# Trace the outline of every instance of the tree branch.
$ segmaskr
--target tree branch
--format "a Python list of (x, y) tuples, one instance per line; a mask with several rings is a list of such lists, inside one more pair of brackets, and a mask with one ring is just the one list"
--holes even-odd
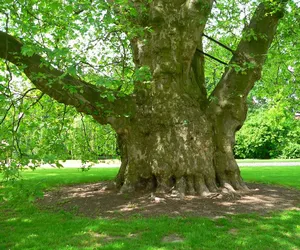
[[(210, 96), (210, 103), (207, 110), (209, 116), (213, 122), (213, 127), (214, 139), (216, 147), (214, 160), (220, 176), (228, 175), (233, 177), (238, 170), (238, 166), (235, 161), (233, 155), (233, 148), (235, 141), (235, 134), (242, 126), (246, 118), (247, 110), (247, 96), (256, 81), (260, 78), (263, 64), (266, 58), (267, 52), (274, 37), (279, 20), (283, 15), (284, 5), (286, 1), (277, 0), (276, 2), (270, 2), (271, 6), (267, 6), (262, 3), (258, 6), (249, 24), (243, 31), (243, 37), (238, 46), (230, 62), (231, 67), (227, 67), (220, 81)], [(231, 184), (231, 180), (222, 180)]]
[(236, 109), (238, 105), (245, 101), (249, 92), (253, 88), (254, 84), (261, 76), (262, 67), (266, 58), (267, 52), (274, 37), (279, 20), (283, 17), (285, 2), (285, 0), (278, 0), (274, 4), (267, 6), (263, 3), (259, 4), (252, 18), (250, 24), (244, 29), (242, 38), (229, 64), (232, 67), (227, 67), (220, 81), (210, 96), (211, 103), (210, 107), (212, 112), (216, 111), (216, 107), (222, 108), (226, 107)]
[(214, 162), (218, 176), (221, 185), (227, 184), (232, 185), (235, 189), (244, 188), (241, 184), (235, 182), (234, 180), (239, 172), (237, 163), (234, 158), (233, 149), (235, 142), (235, 132), (240, 129), (246, 118), (247, 110), (247, 106), (246, 102), (248, 93), (253, 88), (254, 84), (261, 76), (262, 67), (265, 60), (267, 52), (274, 37), (279, 20), (283, 15), (285, 0), (279, 0), (275, 1), (269, 1), (269, 7), (267, 1), (263, 1), (257, 8), (248, 26), (244, 29), (242, 39), (220, 81), (210, 96), (210, 103), (207, 112), (213, 123), (214, 142), (215, 142)]
[(78, 79), (58, 70), (51, 66), (45, 65), (45, 60), (40, 56), (35, 54), (31, 56), (24, 56), (21, 51), (23, 43), (14, 37), (4, 32), (0, 32), (0, 58), (3, 58), (19, 67), (39, 90), (53, 98), (59, 102), (73, 106), (79, 111), (93, 116), (97, 121), (104, 124), (109, 123), (113, 123), (118, 118), (124, 117), (124, 114), (128, 115), (134, 112), (134, 101), (131, 96), (118, 97), (116, 92), (114, 95), (116, 99), (112, 102), (105, 97), (100, 96), (107, 92), (106, 88), (101, 88)]

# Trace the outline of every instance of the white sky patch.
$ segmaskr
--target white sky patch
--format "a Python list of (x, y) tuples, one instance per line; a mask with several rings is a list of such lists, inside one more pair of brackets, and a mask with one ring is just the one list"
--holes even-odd
[(294, 67), (290, 66), (288, 66), (288, 70), (292, 73), (294, 73), (295, 70)]

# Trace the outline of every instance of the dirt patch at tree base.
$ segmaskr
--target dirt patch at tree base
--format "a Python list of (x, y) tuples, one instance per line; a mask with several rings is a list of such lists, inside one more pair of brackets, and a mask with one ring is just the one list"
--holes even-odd
[(113, 218), (126, 218), (133, 216), (152, 217), (162, 215), (171, 217), (180, 216), (201, 216), (213, 218), (233, 214), (252, 213), (265, 214), (272, 211), (281, 210), (290, 210), (295, 209), (300, 211), (300, 191), (281, 187), (261, 184), (247, 184), (251, 191), (239, 193), (237, 195), (225, 194), (217, 194), (209, 197), (189, 196), (181, 197), (175, 192), (168, 194), (151, 194), (147, 193), (123, 194), (119, 194), (114, 190), (110, 190), (111, 182), (106, 181), (94, 184), (85, 184), (63, 187), (58, 190), (52, 191), (45, 194), (43, 199), (38, 200), (38, 205), (43, 208), (54, 210), (61, 210), (71, 212), (80, 215), (92, 217)]

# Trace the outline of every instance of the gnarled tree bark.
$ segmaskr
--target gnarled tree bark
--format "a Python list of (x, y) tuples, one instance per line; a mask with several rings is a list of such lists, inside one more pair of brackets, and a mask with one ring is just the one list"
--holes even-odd
[[(207, 96), (205, 83), (204, 58), (198, 51), (202, 50), (201, 36), (213, 4), (213, 0), (176, 0), (168, 1), (154, 0), (147, 4), (147, 13), (138, 14), (134, 21), (141, 26), (151, 26), (152, 31), (143, 36), (132, 39), (133, 59), (137, 67), (148, 66), (152, 74), (152, 83), (146, 87), (141, 83), (136, 83), (134, 94), (122, 98), (118, 97), (113, 103), (100, 96), (102, 89), (67, 75), (63, 77), (63, 73), (51, 67), (41, 66), (42, 58), (37, 55), (29, 57), (21, 55), (22, 43), (10, 35), (0, 32), (0, 57), (20, 67), (27, 65), (24, 72), (37, 88), (60, 102), (74, 106), (80, 111), (91, 115), (102, 124), (110, 123), (118, 134), (118, 141), (121, 153), (122, 164), (116, 180), (118, 186), (122, 192), (130, 192), (143, 189), (166, 193), (174, 188), (181, 193), (206, 195), (224, 188), (231, 191), (248, 189), (241, 178), (239, 169), (233, 155), (235, 133), (243, 124), (247, 114), (246, 99), (247, 95), (260, 75), (268, 49), (273, 39), (279, 19), (282, 17), (285, 1), (277, 1), (276, 9), (263, 3), (259, 5), (250, 23), (244, 30), (243, 37), (220, 81), (210, 96)], [(130, 1), (138, 10), (145, 1)], [(75, 94), (69, 93), (67, 86), (72, 86), (80, 90)], [(250, 30), (256, 34), (256, 38), (248, 36)], [(233, 64), (239, 67), (240, 71), (234, 70)], [(44, 74), (39, 79), (39, 73)], [(124, 113), (129, 114), (125, 118)]]

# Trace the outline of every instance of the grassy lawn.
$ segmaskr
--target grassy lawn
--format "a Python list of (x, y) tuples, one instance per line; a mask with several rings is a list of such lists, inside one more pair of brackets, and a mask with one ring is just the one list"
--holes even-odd
[(280, 162), (299, 162), (300, 164), (300, 159), (270, 159), (266, 160), (260, 159), (237, 159), (237, 162), (240, 163), (266, 163), (271, 162), (269, 163)]
[(268, 184), (280, 185), (300, 189), (300, 166), (292, 166), (290, 167), (242, 167), (241, 169), (242, 175), (245, 180), (249, 182), (258, 182)]
[[(41, 211), (30, 202), (34, 196), (39, 195), (41, 190), (75, 183), (94, 182), (113, 178), (119, 169), (93, 169), (87, 172), (82, 172), (76, 169), (40, 169), (33, 172), (28, 171), (24, 172), (24, 180), (15, 183), (9, 187), (0, 187), (0, 195), (8, 200), (0, 205), (0, 249), (125, 249), (165, 250), (170, 249), (272, 249), (294, 250), (300, 249), (300, 213), (296, 211), (277, 212), (267, 216), (261, 216), (254, 214), (236, 215), (218, 219), (196, 218), (178, 218), (158, 217), (150, 219), (142, 218), (138, 216), (129, 218), (125, 220), (78, 217), (73, 214), (62, 211), (56, 213), (52, 212)], [(245, 167), (241, 170), (245, 180), (289, 186), (300, 189), (300, 167), (275, 167), (249, 168)], [(182, 242), (172, 243), (162, 242), (164, 236), (176, 235), (182, 238)]]

